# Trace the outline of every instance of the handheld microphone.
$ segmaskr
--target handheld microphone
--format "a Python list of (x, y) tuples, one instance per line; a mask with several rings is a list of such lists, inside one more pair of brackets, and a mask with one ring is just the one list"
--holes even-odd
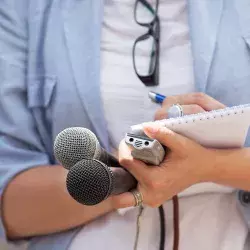
[(95, 159), (100, 161), (109, 166), (116, 167), (121, 167), (117, 159), (110, 154), (104, 149), (100, 145), (98, 140), (94, 133), (87, 129), (82, 127), (72, 127), (65, 129), (59, 133), (55, 139), (54, 144), (54, 151), (56, 159), (68, 170), (72, 167), (78, 162), (83, 159)]
[(123, 193), (128, 191), (136, 187), (137, 183), (136, 179), (127, 171), (122, 168), (117, 168), (109, 167), (104, 163), (94, 159), (86, 160), (88, 159), (83, 159), (75, 164), (73, 167), (71, 167), (68, 173), (66, 181), (67, 190), (74, 200), (82, 204), (90, 206), (95, 205), (101, 202), (106, 199), (111, 195), (115, 195)]

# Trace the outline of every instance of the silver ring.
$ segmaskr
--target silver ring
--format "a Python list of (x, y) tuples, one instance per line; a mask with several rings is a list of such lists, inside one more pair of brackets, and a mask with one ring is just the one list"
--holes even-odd
[(173, 105), (169, 108), (167, 112), (168, 112), (168, 118), (173, 118), (180, 117), (184, 115), (184, 112), (182, 106), (179, 104), (175, 104)]
[(133, 195), (135, 199), (135, 205), (134, 205), (135, 207), (142, 206), (143, 202), (143, 196), (141, 192), (136, 189), (132, 190), (131, 192)]

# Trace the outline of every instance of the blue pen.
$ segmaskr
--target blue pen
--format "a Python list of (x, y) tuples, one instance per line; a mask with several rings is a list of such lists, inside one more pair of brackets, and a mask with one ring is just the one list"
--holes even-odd
[(148, 94), (149, 98), (154, 102), (157, 103), (161, 103), (159, 104), (163, 103), (163, 102), (166, 97), (167, 96), (162, 95), (158, 93), (156, 93), (152, 91), (151, 90)]

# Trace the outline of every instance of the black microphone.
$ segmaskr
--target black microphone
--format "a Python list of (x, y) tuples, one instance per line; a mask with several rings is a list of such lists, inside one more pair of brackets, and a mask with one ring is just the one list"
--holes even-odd
[(123, 193), (128, 191), (136, 187), (137, 183), (136, 179), (127, 171), (122, 168), (117, 168), (109, 167), (104, 163), (94, 159), (90, 160), (84, 159), (75, 164), (69, 171), (67, 176), (66, 183), (67, 189), (70, 195), (78, 202), (82, 204), (90, 206), (95, 205), (101, 202), (106, 199), (111, 195), (115, 195)]
[(65, 129), (59, 133), (55, 139), (54, 144), (54, 153), (56, 158), (66, 169), (70, 169), (72, 167), (78, 162), (83, 159), (96, 159), (100, 161), (109, 166), (116, 167), (121, 167), (117, 159), (110, 154), (104, 149), (100, 145), (98, 140), (94, 133), (89, 130), (85, 128), (79, 127), (72, 127)]

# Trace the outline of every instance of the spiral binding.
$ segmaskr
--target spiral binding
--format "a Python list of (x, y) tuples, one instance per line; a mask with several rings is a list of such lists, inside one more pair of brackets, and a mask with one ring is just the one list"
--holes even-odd
[(242, 105), (235, 106), (229, 107), (227, 107), (223, 109), (214, 110), (201, 113), (187, 115), (181, 116), (183, 117), (171, 118), (165, 119), (156, 121), (154, 122), (165, 126), (172, 126), (180, 124), (206, 120), (215, 119), (219, 117), (223, 117), (232, 115), (236, 115), (241, 113), (243, 114), (245, 109), (248, 108), (250, 108), (250, 104), (246, 104)]

